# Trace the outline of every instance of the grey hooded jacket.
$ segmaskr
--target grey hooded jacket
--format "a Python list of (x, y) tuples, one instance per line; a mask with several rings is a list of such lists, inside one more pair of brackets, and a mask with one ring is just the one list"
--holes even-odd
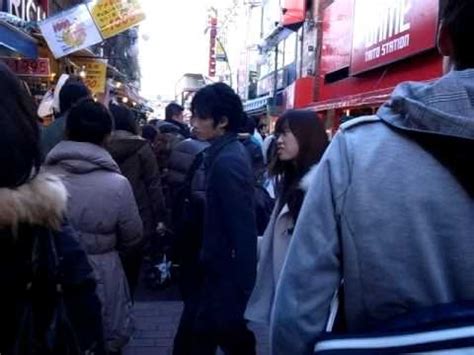
[(140, 244), (142, 237), (142, 224), (130, 184), (126, 178), (121, 175), (118, 167), (108, 152), (102, 148), (93, 144), (67, 141), (61, 141), (46, 157), (46, 169), (61, 177), (65, 184), (69, 195), (67, 216), (72, 226), (77, 230), (80, 241), (85, 250), (94, 269), (97, 281), (97, 291), (102, 304), (106, 343), (109, 351), (118, 351), (126, 344), (133, 331), (133, 321), (130, 294), (120, 259), (117, 250), (127, 252)]
[(378, 112), (376, 116), (360, 118), (345, 124), (337, 135), (320, 163), (302, 208), (277, 290), (271, 325), (271, 345), (273, 354), (310, 354), (326, 323), (331, 300), (343, 277), (347, 327), (349, 331), (365, 331), (388, 319), (420, 307), (463, 300), (474, 300), (474, 176), (472, 172), (474, 140), (474, 69), (450, 73), (432, 84), (406, 83), (397, 87), (390, 100)]

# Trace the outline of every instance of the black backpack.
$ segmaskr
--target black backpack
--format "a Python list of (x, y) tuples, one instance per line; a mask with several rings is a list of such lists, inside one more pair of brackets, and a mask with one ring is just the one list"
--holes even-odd
[[(25, 287), (21, 290), (16, 290), (17, 298), (15, 304), (16, 323), (12, 324), (14, 337), (14, 345), (3, 354), (10, 355), (92, 355), (104, 354), (103, 344), (93, 343), (86, 349), (81, 345), (84, 335), (77, 332), (73, 323), (72, 318), (78, 319), (77, 314), (70, 317), (72, 310), (66, 298), (71, 296), (65, 296), (63, 286), (65, 282), (62, 270), (63, 258), (59, 251), (57, 238), (62, 236), (46, 228), (34, 227), (31, 243), (31, 259), (25, 261), (23, 275), (27, 275), (26, 279), (18, 283)], [(82, 298), (83, 290), (79, 286), (72, 298)], [(84, 323), (88, 323), (90, 319), (85, 319)], [(100, 306), (95, 310), (100, 312)], [(96, 331), (93, 326), (90, 331)]]

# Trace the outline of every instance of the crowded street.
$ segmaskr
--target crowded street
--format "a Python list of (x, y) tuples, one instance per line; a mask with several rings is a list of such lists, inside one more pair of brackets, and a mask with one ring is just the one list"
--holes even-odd
[(305, 355), (474, 354), (474, 95), (474, 0), (0, 0), (0, 355)]

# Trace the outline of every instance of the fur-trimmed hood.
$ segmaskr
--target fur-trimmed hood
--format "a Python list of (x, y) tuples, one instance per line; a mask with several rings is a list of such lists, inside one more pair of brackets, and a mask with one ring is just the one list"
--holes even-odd
[(0, 228), (5, 227), (15, 228), (20, 223), (26, 223), (44, 226), (55, 229), (59, 229), (66, 210), (68, 195), (65, 187), (59, 178), (53, 175), (45, 173), (41, 173), (29, 182), (17, 188), (0, 188)]

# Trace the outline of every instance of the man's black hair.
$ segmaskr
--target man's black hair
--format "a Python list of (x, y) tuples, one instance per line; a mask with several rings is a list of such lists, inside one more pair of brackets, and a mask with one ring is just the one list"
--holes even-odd
[(114, 130), (120, 130), (129, 132), (133, 134), (138, 134), (138, 126), (137, 121), (132, 111), (128, 107), (124, 105), (113, 104), (109, 106), (109, 108), (111, 113), (114, 120)]
[(173, 119), (174, 116), (181, 114), (184, 110), (184, 108), (180, 105), (176, 103), (171, 103), (167, 105), (165, 111), (165, 118), (166, 120), (170, 120)]
[(78, 142), (85, 142), (98, 145), (102, 145), (106, 137), (112, 132), (113, 126), (113, 120), (111, 115), (105, 106), (90, 99), (86, 99), (73, 106), (67, 118), (66, 125), (67, 139)]
[(59, 95), (60, 113), (63, 114), (69, 110), (76, 103), (80, 100), (87, 97), (91, 96), (89, 89), (82, 82), (69, 79), (61, 89)]
[(450, 35), (453, 45), (454, 54), (453, 59), (457, 70), (462, 70), (470, 68), (474, 68), (474, 47), (472, 43), (474, 36), (474, 0), (441, 0), (441, 19), (445, 25)]
[(256, 122), (253, 116), (248, 116), (245, 112), (243, 115), (243, 121), (241, 126), (240, 133), (247, 133), (251, 135), (253, 135), (255, 132), (256, 126)]
[(192, 100), (191, 109), (194, 118), (201, 119), (212, 118), (214, 122), (214, 126), (217, 126), (225, 116), (228, 120), (228, 125), (226, 128), (228, 132), (238, 133), (244, 122), (243, 106), (240, 98), (231, 87), (223, 83), (216, 83), (207, 86), (199, 90)]

